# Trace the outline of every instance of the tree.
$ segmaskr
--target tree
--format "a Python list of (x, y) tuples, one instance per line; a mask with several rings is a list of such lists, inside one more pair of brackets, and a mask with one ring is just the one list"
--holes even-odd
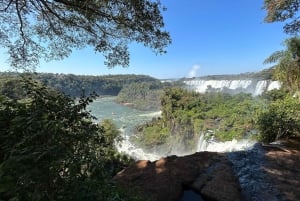
[(277, 62), (276, 69), (275, 67), (274, 75), (275, 79), (276, 79), (282, 82), (285, 87), (290, 91), (295, 91), (300, 90), (300, 38), (298, 37), (293, 37), (291, 38), (286, 40), (285, 42), (286, 50), (278, 51), (275, 52), (267, 58), (264, 62), (265, 63), (273, 63)]
[(74, 100), (56, 91), (50, 89), (37, 82), (30, 80), (25, 80), (22, 84), (24, 91), (27, 92), (27, 99), (19, 100), (13, 100), (6, 97), (0, 96), (0, 192), (1, 200), (94, 200), (137, 200), (133, 197), (126, 197), (120, 198), (124, 195), (111, 182), (112, 175), (121, 168), (116, 165), (121, 165), (122, 161), (127, 159), (118, 154), (114, 145), (113, 141), (119, 134), (109, 121), (102, 125), (95, 124), (91, 115), (86, 109), (87, 104), (92, 101), (93, 97), (81, 98), (76, 105)]
[(282, 22), (287, 21), (286, 25), (284, 27), (285, 32), (291, 34), (297, 34), (300, 30), (300, 18), (299, 13), (298, 11), (300, 6), (300, 2), (297, 0), (264, 0), (264, 8), (267, 12), (267, 16), (265, 17), (265, 21), (268, 22), (275, 22), (277, 21)]
[(112, 0), (43, 0), (36, 1), (29, 0), (9, 0), (5, 1), (0, 1), (0, 43), (3, 48), (7, 49), (11, 66), (16, 68), (31, 69), (35, 67), (39, 64), (40, 58), (44, 58), (46, 61), (62, 59), (70, 55), (73, 49), (79, 49), (89, 46), (93, 47), (95, 51), (103, 53), (106, 60), (105, 63), (108, 67), (113, 67), (117, 65), (125, 66), (129, 66), (129, 57), (128, 44), (131, 42), (137, 42), (149, 47), (159, 54), (165, 53), (165, 47), (170, 44), (171, 40), (168, 32), (164, 30), (164, 24), (161, 12), (164, 9), (159, 0), (130, 0), (126, 1)]

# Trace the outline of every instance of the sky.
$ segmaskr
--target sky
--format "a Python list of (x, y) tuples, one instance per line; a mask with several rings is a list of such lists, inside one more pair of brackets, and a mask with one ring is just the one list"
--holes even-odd
[[(290, 36), (283, 33), (283, 23), (265, 23), (264, 18), (267, 12), (262, 9), (263, 5), (263, 0), (161, 0), (162, 4), (168, 9), (163, 12), (165, 24), (165, 29), (170, 32), (172, 43), (167, 49), (167, 53), (163, 55), (157, 55), (150, 49), (138, 44), (131, 44), (129, 48), (130, 52), (130, 64), (128, 68), (118, 67), (110, 69), (106, 67), (102, 56), (91, 48), (75, 51), (67, 58), (61, 61), (41, 62), (41, 65), (37, 68), (37, 72), (65, 73), (69, 74), (92, 75), (123, 74), (143, 74), (162, 79), (172, 78), (193, 77), (221, 74), (235, 74), (247, 72), (257, 72), (270, 66), (263, 65), (263, 61), (275, 51), (283, 49), (282, 42)], [(0, 54), (0, 71), (5, 71), (9, 69), (8, 64), (5, 62), (6, 56), (1, 49)]]

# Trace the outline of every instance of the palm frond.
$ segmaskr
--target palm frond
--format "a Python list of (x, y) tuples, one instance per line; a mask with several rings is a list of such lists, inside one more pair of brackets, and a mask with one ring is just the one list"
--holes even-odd
[(265, 64), (274, 63), (278, 62), (278, 61), (286, 56), (287, 52), (288, 51), (284, 51), (282, 50), (280, 51), (276, 51), (270, 55), (267, 59), (265, 59), (263, 63)]

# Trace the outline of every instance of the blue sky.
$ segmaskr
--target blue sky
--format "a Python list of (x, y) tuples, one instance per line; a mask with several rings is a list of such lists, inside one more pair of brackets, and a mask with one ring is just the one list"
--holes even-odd
[[(171, 33), (172, 43), (167, 49), (167, 54), (163, 55), (156, 55), (149, 49), (137, 44), (130, 45), (130, 51), (131, 59), (129, 68), (117, 67), (109, 70), (103, 63), (103, 57), (99, 54), (95, 54), (91, 48), (73, 52), (71, 56), (61, 61), (54, 61), (46, 63), (42, 62), (37, 72), (67, 73), (89, 75), (122, 74), (146, 74), (158, 78), (174, 78), (220, 74), (233, 74), (245, 72), (256, 72), (269, 67), (262, 64), (264, 60), (274, 51), (283, 49), (282, 42), (289, 36), (283, 33), (283, 23), (278, 23), (268, 24), (264, 22), (265, 11), (262, 8), (263, 4), (263, 0), (175, 0), (161, 0), (168, 10), (163, 13), (167, 30)], [(2, 61), (6, 59), (1, 51), (0, 60), (0, 71), (8, 70), (8, 65)]]

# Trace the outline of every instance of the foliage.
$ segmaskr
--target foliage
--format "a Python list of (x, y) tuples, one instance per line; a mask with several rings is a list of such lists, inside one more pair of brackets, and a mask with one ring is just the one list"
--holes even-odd
[(20, 99), (24, 97), (25, 95), (23, 90), (19, 83), (20, 83), (20, 78), (18, 77), (0, 77), (0, 95), (3, 95), (11, 99)]
[(286, 50), (280, 51), (275, 52), (271, 55), (265, 61), (265, 63), (273, 63), (278, 62), (276, 66), (275, 65), (275, 70), (274, 75), (275, 79), (281, 81), (284, 87), (288, 89), (290, 91), (296, 91), (300, 90), (300, 38), (298, 37), (294, 37), (287, 39), (285, 42)]
[(163, 88), (169, 84), (167, 83), (161, 83), (159, 80), (155, 80), (151, 82), (135, 82), (127, 85), (123, 87), (121, 91), (119, 93), (117, 98), (117, 102), (122, 103), (130, 103), (129, 105), (140, 110), (159, 110), (160, 108), (160, 98), (163, 93)]
[(287, 90), (286, 90), (282, 88), (278, 89), (274, 89), (270, 91), (265, 92), (261, 95), (261, 99), (262, 98), (268, 101), (268, 102), (272, 102), (278, 100), (282, 100), (289, 95)]
[[(233, 95), (217, 93), (199, 94), (195, 92), (188, 91), (181, 88), (169, 88), (164, 90), (164, 94), (161, 99), (162, 111), (162, 115), (161, 119), (158, 119), (137, 128), (137, 132), (139, 132), (142, 144), (149, 148), (163, 142), (171, 144), (173, 143), (169, 141), (176, 140), (182, 142), (183, 149), (190, 150), (194, 147), (196, 139), (199, 135), (200, 132), (208, 132), (209, 130), (213, 131), (216, 139), (223, 141), (242, 138), (246, 136), (248, 132), (255, 128), (255, 121), (261, 106), (260, 103), (249, 94), (241, 94)], [(162, 142), (162, 135), (157, 128), (164, 129), (170, 133), (167, 135), (165, 134)]]
[(94, 118), (85, 109), (95, 96), (80, 99), (77, 105), (74, 100), (31, 79), (26, 79), (20, 83), (26, 93), (26, 98), (21, 100), (10, 99), (1, 95), (0, 100), (0, 198), (6, 200), (128, 200), (138, 200), (137, 195), (130, 198), (123, 197), (122, 191), (117, 188), (112, 182), (111, 176), (118, 170), (123, 162), (123, 158), (117, 153), (113, 144), (114, 138), (119, 135), (109, 121), (105, 121), (98, 125), (92, 122)]
[(152, 125), (154, 126), (145, 127), (143, 131), (143, 135), (139, 139), (140, 144), (142, 142), (145, 146), (149, 146), (156, 145), (164, 144), (167, 142), (167, 138), (170, 136), (168, 128), (163, 128), (158, 125)]
[(299, 12), (298, 12), (300, 5), (298, 0), (264, 0), (264, 8), (267, 12), (267, 16), (265, 17), (265, 21), (268, 22), (277, 22), (275, 21), (282, 22), (286, 22), (285, 26), (284, 27), (285, 32), (291, 34), (296, 34), (298, 33), (300, 29)]
[(258, 125), (261, 135), (260, 134), (261, 141), (266, 142), (272, 142), (281, 139), (290, 137), (294, 135), (300, 134), (300, 102), (298, 99), (288, 96), (283, 99), (278, 99), (273, 102), (271, 102), (267, 109), (263, 111), (260, 115), (258, 119)]
[[(37, 73), (31, 75), (32, 77), (40, 81), (46, 85), (58, 90), (64, 93), (73, 97), (78, 97), (78, 98), (84, 94), (90, 94), (94, 92), (100, 95), (106, 95), (117, 96), (120, 90), (124, 87), (132, 83), (138, 83), (142, 82), (149, 83), (160, 83), (157, 79), (144, 75), (116, 75), (94, 76), (87, 76), (68, 74)], [(17, 94), (12, 92), (14, 89), (17, 93), (19, 87), (18, 82), (18, 75), (23, 75), (25, 74), (9, 73), (0, 73), (0, 90), (4, 90), (8, 91), (10, 95)]]
[(11, 66), (24, 69), (31, 68), (38, 65), (40, 58), (44, 58), (46, 61), (54, 59), (62, 59), (70, 55), (73, 49), (79, 49), (89, 46), (93, 47), (95, 51), (103, 53), (106, 60), (105, 64), (110, 68), (117, 65), (128, 66), (129, 60), (128, 43), (133, 42), (137, 42), (149, 47), (155, 52), (160, 54), (165, 52), (164, 48), (171, 42), (169, 33), (164, 30), (164, 24), (161, 12), (164, 9), (159, 0), (120, 1), (114, 0), (93, 0), (89, 1), (65, 0), (46, 1), (46, 0), (35, 1), (25, 0), (11, 0), (9, 1), (0, 1), (0, 21), (2, 22), (0, 28), (0, 42), (1, 46), (7, 49)]

